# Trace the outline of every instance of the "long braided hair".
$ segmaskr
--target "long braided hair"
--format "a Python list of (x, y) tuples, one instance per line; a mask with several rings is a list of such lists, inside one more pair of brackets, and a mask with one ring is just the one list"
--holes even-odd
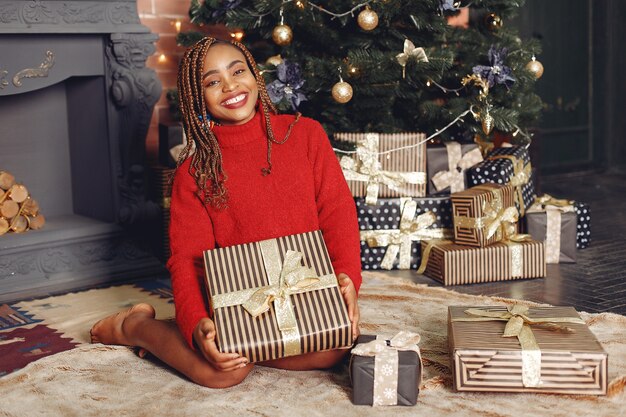
[(198, 193), (204, 202), (218, 208), (226, 208), (228, 198), (225, 183), (227, 178), (222, 165), (222, 154), (216, 137), (205, 115), (207, 111), (203, 90), (202, 78), (205, 59), (207, 52), (211, 46), (218, 43), (231, 45), (241, 51), (246, 58), (248, 66), (253, 73), (258, 87), (260, 104), (259, 108), (263, 113), (267, 136), (267, 166), (261, 169), (263, 175), (269, 175), (272, 169), (271, 156), (272, 143), (282, 144), (287, 140), (293, 127), (300, 117), (300, 113), (296, 113), (294, 121), (290, 125), (284, 138), (280, 141), (276, 141), (270, 121), (270, 113), (277, 114), (277, 110), (271, 101), (267, 92), (264, 80), (251, 54), (245, 46), (239, 42), (218, 40), (211, 37), (205, 37), (188, 49), (185, 53), (179, 67), (177, 83), (179, 98), (184, 130), (188, 140), (177, 161), (179, 167), (191, 154), (190, 174), (195, 178), (198, 189)]

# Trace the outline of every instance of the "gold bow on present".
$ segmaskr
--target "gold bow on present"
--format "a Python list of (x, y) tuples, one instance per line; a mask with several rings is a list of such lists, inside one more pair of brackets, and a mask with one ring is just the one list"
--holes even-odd
[(556, 199), (547, 194), (536, 198), (532, 206), (527, 210), (526, 214), (539, 213), (546, 213), (546, 235), (545, 239), (546, 247), (546, 263), (558, 264), (560, 260), (561, 236), (561, 214), (575, 211), (573, 200), (560, 199)]
[(511, 155), (492, 155), (487, 160), (507, 159), (511, 161), (514, 173), (513, 177), (509, 180), (508, 184), (514, 187), (516, 192), (515, 197), (520, 208), (520, 215), (523, 217), (525, 213), (525, 206), (523, 198), (523, 192), (522, 188), (530, 179), (532, 168), (530, 163), (524, 165), (523, 159), (519, 159)]
[(416, 47), (409, 39), (405, 39), (403, 47), (403, 52), (395, 56), (397, 60), (402, 67), (402, 72), (403, 80), (406, 76), (406, 66), (409, 60), (412, 58), (416, 60), (416, 62), (429, 62), (423, 47)]
[[(373, 406), (388, 405), (397, 405), (398, 365), (398, 351), (413, 351), (419, 356), (421, 368), (421, 359), (420, 350), (418, 346), (421, 336), (416, 333), (404, 331), (400, 331), (388, 341), (384, 338), (379, 336), (374, 340), (356, 345), (350, 352), (354, 355), (370, 357), (375, 357), (374, 369), (373, 400)], [(385, 395), (385, 392), (394, 393), (394, 395)]]
[(540, 318), (532, 318), (528, 316), (528, 307), (517, 304), (511, 306), (507, 306), (507, 311), (497, 311), (479, 308), (471, 308), (464, 311), (469, 317), (464, 317), (452, 318), (452, 321), (458, 322), (465, 321), (507, 321), (502, 337), (517, 337), (520, 343), (522, 358), (522, 382), (525, 387), (538, 387), (541, 383), (541, 352), (530, 326), (540, 324), (550, 324), (552, 328), (571, 331), (571, 329), (554, 323), (567, 323), (582, 324), (586, 323), (580, 318), (568, 317)]
[(273, 302), (277, 323), (283, 340), (285, 356), (301, 355), (300, 336), (293, 305), (289, 295), (334, 287), (338, 285), (335, 275), (331, 274), (318, 277), (312, 269), (302, 266), (302, 253), (295, 251), (287, 250), (283, 262), (280, 262), (280, 254), (277, 241), (273, 239), (259, 242), (269, 285), (226, 293), (211, 296), (211, 302), (213, 309), (241, 305), (251, 315), (255, 317), (268, 311)]
[(483, 160), (481, 152), (479, 148), (475, 148), (463, 156), (461, 146), (458, 142), (446, 142), (448, 161), (448, 170), (436, 173), (432, 178), (432, 183), (437, 191), (450, 187), (450, 192), (453, 193), (461, 191), (465, 189), (464, 173), (469, 168)]
[(417, 209), (417, 202), (410, 199), (401, 199), (402, 213), (399, 229), (371, 230), (364, 230), (360, 232), (360, 236), (361, 240), (367, 242), (369, 247), (387, 247), (384, 258), (381, 262), (381, 268), (389, 270), (393, 268), (393, 264), (399, 253), (399, 269), (410, 269), (411, 253), (411, 245), (413, 241), (418, 241), (437, 238), (451, 237), (451, 231), (447, 229), (428, 229), (436, 220), (436, 216), (431, 212), (427, 212), (415, 217)]
[(348, 180), (363, 181), (367, 183), (366, 200), (366, 204), (376, 204), (381, 183), (385, 185), (390, 189), (401, 193), (401, 186), (408, 184), (426, 184), (426, 174), (423, 172), (395, 172), (382, 170), (382, 166), (378, 159), (379, 138), (379, 134), (375, 133), (369, 133), (365, 135), (365, 140), (361, 141), (357, 144), (356, 159), (348, 156), (341, 157), (340, 163), (345, 179)]
[(559, 210), (562, 212), (574, 212), (574, 200), (561, 199), (557, 199), (548, 194), (544, 194), (541, 196), (536, 197), (533, 206), (527, 211), (530, 212), (532, 208), (534, 212), (543, 211), (540, 209), (545, 209), (554, 208)]

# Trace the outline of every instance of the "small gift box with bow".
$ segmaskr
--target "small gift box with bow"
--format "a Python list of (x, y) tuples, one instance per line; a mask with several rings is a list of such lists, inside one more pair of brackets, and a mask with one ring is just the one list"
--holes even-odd
[(390, 134), (368, 133), (335, 133), (334, 138), (338, 141), (356, 143), (356, 152), (343, 154), (340, 158), (340, 164), (349, 187), (354, 197), (366, 197), (366, 204), (375, 204), (379, 197), (422, 197), (426, 195), (426, 154), (425, 135), (421, 133), (406, 133)]
[(573, 307), (528, 307), (519, 304), (506, 307), (494, 306), (471, 307), (448, 306), (448, 338), (455, 390), (463, 391), (559, 393), (566, 394), (605, 395), (607, 390), (607, 354)]
[(350, 375), (353, 389), (352, 400), (354, 404), (379, 406), (390, 405), (403, 405), (407, 406), (416, 404), (422, 377), (422, 363), (418, 344), (421, 337), (415, 333), (402, 331), (391, 338), (387, 339), (381, 336), (361, 335), (357, 340), (357, 345), (351, 350)]
[(455, 193), (466, 189), (466, 170), (470, 168), (483, 160), (482, 154), (477, 144), (461, 144), (453, 141), (445, 143), (445, 145), (428, 145), (427, 150), (427, 165), (429, 182), (428, 187), (428, 194), (432, 195), (448, 193)]
[(546, 276), (546, 268), (544, 242), (530, 240), (529, 235), (516, 235), (516, 241), (499, 242), (485, 247), (469, 247), (456, 244), (450, 241), (442, 240), (434, 240), (422, 243), (422, 261), (417, 273), (423, 274), (440, 282), (444, 285), (457, 285), (531, 278), (540, 278)]
[(518, 146), (495, 148), (487, 155), (484, 161), (467, 170), (467, 178), (469, 187), (489, 183), (493, 183), (501, 185), (511, 185), (515, 190), (515, 204), (519, 211), (521, 217), (523, 217), (527, 208), (534, 203), (535, 195), (535, 191), (529, 154), (526, 148)]
[(228, 353), (236, 352), (253, 362), (264, 361), (316, 351), (320, 351), (350, 346), (352, 342), (351, 325), (345, 304), (339, 288), (321, 232), (316, 231), (257, 242), (209, 250), (204, 252), (208, 294), (217, 333), (216, 341), (221, 352)]
[(514, 201), (515, 189), (511, 186), (504, 186), (493, 184), (484, 184), (451, 195), (453, 208), (454, 238), (455, 243), (465, 245), (482, 247), (502, 241), (515, 234), (517, 230), (518, 214)]
[(544, 241), (546, 246), (546, 262), (551, 264), (564, 263), (572, 263), (576, 262), (576, 256), (577, 218), (575, 210), (574, 202), (570, 200), (556, 199), (546, 194), (536, 198), (535, 203), (527, 210), (525, 218), (526, 232), (532, 236), (534, 240)]
[(355, 198), (361, 238), (361, 262), (363, 270), (394, 269), (417, 269), (421, 258), (419, 241), (432, 239), (449, 238), (452, 234), (452, 222), (451, 203), (449, 197), (433, 197), (429, 198), (389, 198), (379, 199), (375, 205), (367, 205), (364, 198)]

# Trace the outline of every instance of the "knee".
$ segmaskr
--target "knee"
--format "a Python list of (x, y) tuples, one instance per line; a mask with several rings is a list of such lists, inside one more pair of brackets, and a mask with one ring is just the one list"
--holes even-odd
[(315, 360), (315, 368), (320, 369), (326, 369), (331, 368), (341, 363), (346, 356), (350, 350), (329, 350), (331, 351), (319, 352)]
[(239, 369), (235, 371), (226, 371), (228, 372), (213, 370), (210, 372), (203, 372), (193, 379), (195, 383), (208, 388), (220, 389), (232, 387), (238, 385), (245, 379), (252, 369), (254, 365), (250, 364), (244, 368)]

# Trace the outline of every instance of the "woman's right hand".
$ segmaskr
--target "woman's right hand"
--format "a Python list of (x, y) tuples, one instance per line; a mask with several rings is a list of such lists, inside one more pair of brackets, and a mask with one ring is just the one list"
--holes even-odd
[(193, 334), (194, 340), (198, 348), (210, 364), (216, 369), (222, 371), (233, 371), (245, 367), (248, 363), (248, 359), (239, 355), (238, 353), (220, 353), (215, 342), (216, 332), (214, 322), (208, 318), (202, 318), (195, 327)]

